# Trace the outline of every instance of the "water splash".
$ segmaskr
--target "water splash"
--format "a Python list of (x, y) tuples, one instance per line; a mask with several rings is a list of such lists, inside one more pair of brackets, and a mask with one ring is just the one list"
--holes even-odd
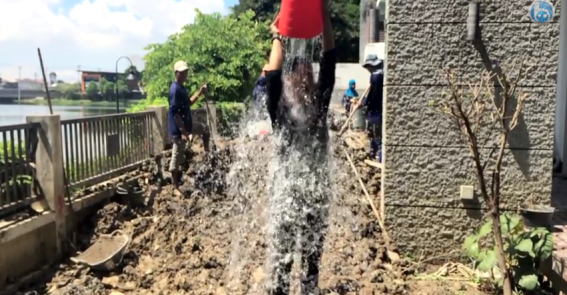
[(227, 287), (236, 286), (244, 279), (242, 275), (250, 259), (261, 259), (262, 248), (266, 248), (264, 284), (256, 285), (254, 290), (248, 290), (249, 294), (263, 294), (263, 289), (274, 287), (273, 279), (282, 268), (295, 260), (301, 262), (299, 258), (315, 257), (321, 251), (323, 239), (328, 227), (329, 212), (335, 207), (337, 196), (334, 189), (335, 179), (330, 175), (337, 175), (332, 158), (332, 146), (324, 143), (318, 139), (328, 136), (327, 130), (321, 130), (317, 137), (306, 123), (316, 114), (312, 96), (304, 94), (292, 88), (288, 80), (292, 75), (291, 70), (292, 60), (299, 58), (313, 62), (313, 56), (319, 43), (319, 38), (310, 40), (289, 40), (285, 44), (286, 57), (283, 70), (284, 88), (280, 103), (291, 112), (290, 116), (295, 122), (296, 130), (274, 131), (268, 136), (258, 136), (258, 129), (270, 125), (265, 105), (265, 97), (255, 102), (240, 124), (240, 131), (235, 148), (235, 157), (227, 177), (228, 193), (235, 197), (234, 206), (234, 213), (240, 216), (239, 224), (234, 227), (233, 247), (228, 268), (228, 282)]

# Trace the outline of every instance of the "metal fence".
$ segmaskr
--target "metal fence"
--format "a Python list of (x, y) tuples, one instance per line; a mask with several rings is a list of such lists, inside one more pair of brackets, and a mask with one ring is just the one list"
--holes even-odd
[(125, 172), (134, 169), (150, 156), (152, 139), (152, 117), (155, 112), (145, 112), (99, 116), (76, 119), (62, 120), (62, 129), (63, 153), (67, 185), (73, 188), (85, 187), (108, 180)]
[(14, 125), (0, 126), (0, 218), (17, 212), (27, 207), (34, 202), (36, 195), (32, 193), (32, 188), (35, 181), (35, 154), (38, 143), (38, 131), (41, 127), (39, 123), (27, 123)]

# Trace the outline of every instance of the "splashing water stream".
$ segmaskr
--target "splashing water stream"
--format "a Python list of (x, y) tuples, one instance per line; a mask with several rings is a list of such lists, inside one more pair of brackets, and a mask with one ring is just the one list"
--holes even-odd
[[(332, 166), (330, 146), (323, 144), (304, 125), (316, 111), (312, 97), (306, 95), (302, 96), (285, 81), (291, 75), (291, 61), (298, 57), (312, 62), (316, 46), (320, 45), (320, 39), (316, 38), (311, 40), (289, 40), (285, 45), (286, 57), (283, 70), (284, 88), (280, 103), (286, 105), (298, 128), (291, 133), (276, 130), (268, 136), (257, 136), (258, 126), (270, 125), (265, 106), (265, 97), (256, 102), (240, 124), (240, 132), (235, 149), (236, 155), (227, 177), (228, 193), (235, 196), (234, 209), (240, 217), (239, 224), (234, 225), (233, 247), (228, 268), (228, 288), (238, 285), (242, 279), (241, 274), (248, 262), (249, 257), (263, 246), (267, 246), (264, 285), (257, 285), (253, 293), (261, 294), (263, 288), (271, 286), (275, 283), (270, 280), (278, 270), (278, 266), (294, 260), (298, 263), (302, 254), (304, 258), (316, 253), (318, 244), (327, 228), (330, 207), (341, 208), (336, 203), (331, 175), (336, 175)], [(264, 232), (260, 241), (252, 237), (260, 232)], [(333, 217), (344, 217), (342, 213), (333, 211)], [(282, 251), (282, 247), (294, 248), (291, 251)]]

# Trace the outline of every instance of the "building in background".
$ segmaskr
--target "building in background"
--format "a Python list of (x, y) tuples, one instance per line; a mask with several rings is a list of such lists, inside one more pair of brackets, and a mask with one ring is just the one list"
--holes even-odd
[[(86, 91), (87, 85), (92, 82), (99, 84), (103, 78), (110, 82), (116, 83), (117, 78), (121, 78), (125, 75), (122, 73), (118, 73), (118, 75), (114, 72), (92, 71), (80, 71), (80, 78), (81, 90), (84, 94)], [(140, 92), (137, 79), (132, 80), (124, 80), (130, 92)]]
[(359, 50), (359, 57), (360, 63), (363, 63), (365, 58), (364, 53), (368, 43), (385, 42), (385, 24), (386, 0), (373, 0), (375, 1), (362, 0), (360, 7), (360, 27)]

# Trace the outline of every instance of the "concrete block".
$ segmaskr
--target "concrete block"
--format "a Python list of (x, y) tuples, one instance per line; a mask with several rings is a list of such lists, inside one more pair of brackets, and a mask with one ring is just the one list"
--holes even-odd
[[(382, 185), (387, 205), (405, 206), (435, 206), (466, 207), (484, 207), (480, 193), (473, 162), (468, 149), (461, 148), (419, 147), (400, 147), (386, 146), (384, 150), (385, 162), (385, 170), (384, 181)], [(533, 196), (537, 202), (550, 205), (552, 177), (551, 172), (553, 150), (507, 150), (503, 160), (501, 199), (501, 207), (514, 210), (529, 197)], [(459, 198), (461, 185), (474, 185), (479, 204), (465, 204)], [(484, 149), (482, 155), (486, 162), (490, 149)], [(489, 177), (492, 168), (488, 165), (485, 174)]]
[(166, 106), (150, 106), (146, 110), (155, 112), (155, 116), (153, 116), (152, 126), (153, 140), (153, 145), (152, 154), (156, 155), (162, 152), (166, 148), (169, 143), (168, 128), (168, 122), (167, 117), (168, 115)]
[(388, 24), (387, 70), (386, 85), (447, 85), (442, 69), (452, 69), (464, 85), (477, 79), (480, 73), (489, 66), (499, 65), (509, 75), (516, 75), (508, 70), (515, 61), (514, 59), (524, 55), (524, 64), (528, 73), (521, 85), (526, 86), (555, 86), (557, 82), (557, 77), (559, 46), (559, 24), (507, 23), (498, 24), (486, 23), (480, 25), (482, 40), (485, 48), (484, 52), (467, 40), (467, 24), (418, 24)]
[(472, 233), (483, 223), (482, 218), (484, 212), (477, 210), (470, 210), (450, 208), (442, 208), (385, 206), (385, 222), (391, 236), (403, 256), (407, 256), (416, 258), (423, 254), (426, 259), (444, 253), (448, 254), (454, 251), (456, 257), (461, 254), (462, 244), (465, 238)]
[[(0, 242), (0, 290), (4, 290), (9, 282), (13, 282), (32, 272), (37, 270), (44, 266), (56, 262), (57, 252), (56, 229), (54, 221), (25, 233), (21, 232), (22, 234), (15, 238), (5, 242)], [(17, 227), (24, 226), (23, 223), (15, 226)]]
[[(430, 104), (440, 102), (442, 95), (451, 93), (447, 87), (417, 86), (388, 86), (387, 90), (386, 117), (385, 131), (388, 145), (403, 146), (456, 147), (468, 147), (461, 132), (455, 128), (455, 124), (449, 120), (447, 115), (441, 112), (438, 106)], [(508, 142), (508, 148), (537, 149), (552, 150), (554, 141), (553, 133), (549, 131), (554, 129), (554, 119), (556, 92), (556, 87), (519, 88), (518, 92), (523, 91), (529, 95), (517, 127), (511, 132)], [(499, 145), (499, 130), (491, 127), (495, 124), (487, 114), (486, 120), (478, 133), (481, 137), (483, 143), (494, 145)], [(512, 102), (511, 106), (515, 107)]]
[[(408, 23), (465, 23), (467, 17), (469, 0), (447, 0), (443, 1), (415, 0), (410, 1), (404, 0), (389, 0), (388, 14), (387, 18), (389, 24)], [(524, 23), (531, 22), (529, 15), (529, 8), (534, 1), (532, 0), (510, 0), (505, 2), (490, 0), (479, 0), (480, 6), (480, 22), (491, 23)], [(555, 16), (553, 16), (552, 22), (558, 22), (560, 18), (560, 0), (551, 0), (550, 2), (555, 5)]]
[(35, 122), (41, 125), (38, 136), (39, 140), (38, 147), (36, 153), (36, 176), (40, 190), (47, 201), (51, 210), (55, 212), (55, 221), (57, 236), (57, 254), (62, 254), (64, 245), (67, 239), (67, 234), (65, 218), (66, 214), (66, 206), (64, 197), (65, 189), (64, 183), (63, 154), (60, 115), (47, 115), (45, 116), (30, 116), (26, 117), (27, 122)]

